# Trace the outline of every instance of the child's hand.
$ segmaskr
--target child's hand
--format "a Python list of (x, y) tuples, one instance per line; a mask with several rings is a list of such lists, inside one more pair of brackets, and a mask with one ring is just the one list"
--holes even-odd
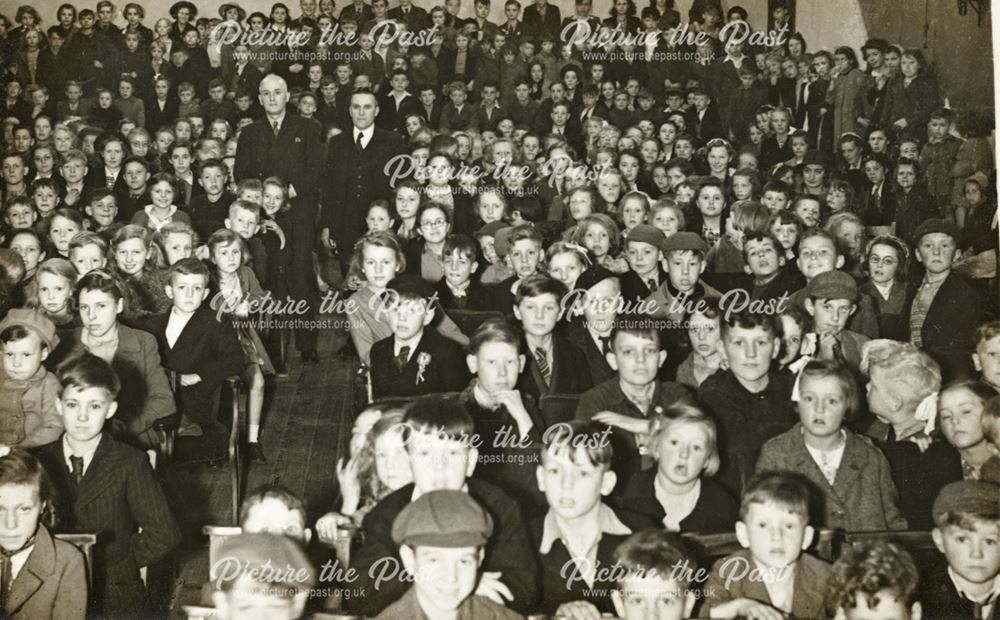
[(494, 572), (483, 572), (480, 582), (476, 590), (475, 594), (486, 597), (498, 604), (505, 606), (508, 602), (513, 600), (513, 596), (508, 587), (500, 580), (502, 573), (498, 571)]
[(593, 420), (603, 424), (618, 428), (632, 433), (641, 434), (649, 432), (649, 424), (648, 420), (635, 418), (610, 411), (604, 411), (594, 415)]
[(200, 383), (202, 379), (199, 374), (193, 373), (186, 374), (181, 374), (179, 379), (181, 386), (189, 386), (194, 385)]
[(785, 614), (774, 608), (768, 605), (755, 600), (744, 598), (740, 598), (712, 608), (710, 614), (710, 618), (744, 618), (748, 620), (784, 620)]
[(342, 508), (343, 513), (352, 514), (357, 510), (360, 503), (361, 487), (359, 475), (359, 461), (357, 457), (353, 457), (345, 463), (343, 459), (339, 459), (336, 466), (336, 473), (343, 499)]
[(820, 357), (825, 360), (836, 360), (835, 347), (840, 344), (835, 335), (830, 332), (825, 332), (819, 335), (819, 341), (818, 341)]
[(592, 604), (586, 601), (573, 601), (560, 605), (557, 609), (555, 617), (570, 620), (598, 620), (602, 617), (600, 611)]
[(353, 525), (353, 520), (346, 515), (335, 512), (330, 512), (319, 519), (316, 524), (316, 531), (320, 541), (325, 544), (333, 544), (339, 537), (340, 528), (345, 528)]
[(493, 394), (496, 403), (504, 406), (517, 423), (519, 433), (522, 437), (527, 434), (534, 424), (524, 405), (520, 394), (518, 390), (507, 390)]

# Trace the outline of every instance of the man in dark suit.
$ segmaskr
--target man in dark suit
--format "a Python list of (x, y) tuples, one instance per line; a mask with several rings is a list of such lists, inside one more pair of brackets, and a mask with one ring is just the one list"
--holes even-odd
[[(592, 4), (592, 0), (576, 0), (575, 5), (575, 14), (562, 20), (560, 30), (560, 34), (566, 32), (565, 44), (570, 44), (577, 40), (585, 40), (597, 33), (600, 28), (601, 24), (599, 19), (591, 15)], [(572, 24), (575, 26), (567, 32), (566, 27)]]
[(339, 248), (342, 272), (346, 272), (354, 242), (365, 232), (364, 215), (369, 204), (376, 199), (391, 200), (390, 176), (386, 174), (386, 164), (395, 157), (403, 153), (403, 141), (401, 135), (374, 127), (379, 108), (375, 94), (368, 89), (359, 89), (352, 94), (349, 110), (352, 123), (350, 130), (331, 138), (324, 176), (323, 209), (321, 220), (321, 240), (329, 248)]
[[(265, 179), (272, 176), (280, 177), (288, 185), (288, 195), (291, 202), (292, 231), (284, 230), (292, 255), (288, 273), (288, 284), (291, 296), (297, 300), (305, 300), (307, 307), (305, 312), (297, 317), (305, 321), (310, 321), (316, 312), (318, 294), (312, 262), (319, 183), (324, 155), (320, 138), (321, 132), (318, 123), (286, 112), (289, 95), (287, 85), (281, 77), (271, 74), (260, 82), (259, 99), (266, 116), (241, 130), (233, 174), (238, 182), (247, 178)], [(305, 362), (317, 362), (315, 329), (296, 329), (295, 334), (296, 344)]]
[(535, 4), (528, 6), (524, 9), (523, 22), (528, 34), (537, 38), (547, 35), (558, 39), (561, 16), (558, 6), (548, 4), (547, 0), (536, 0)]

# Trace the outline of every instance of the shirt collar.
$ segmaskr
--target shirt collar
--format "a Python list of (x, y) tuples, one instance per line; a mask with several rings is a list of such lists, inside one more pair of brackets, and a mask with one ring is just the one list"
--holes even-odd
[[(604, 534), (625, 536), (632, 533), (631, 529), (622, 523), (613, 510), (604, 503), (600, 503), (597, 508), (598, 514), (599, 541)], [(569, 547), (554, 512), (550, 509), (544, 518), (542, 535), (539, 553), (548, 554), (556, 540), (561, 540), (568, 551)]]
[(366, 144), (371, 138), (373, 134), (374, 130), (374, 124), (363, 130), (361, 130), (356, 127), (353, 128), (353, 138), (356, 143), (359, 135), (363, 136), (363, 138)]
[(394, 352), (397, 356), (403, 347), (406, 346), (410, 347), (409, 356), (411, 357), (416, 350), (420, 342), (423, 333), (422, 331), (409, 340), (401, 340), (398, 338), (394, 337)]
[(465, 282), (463, 286), (459, 287), (453, 286), (450, 281), (446, 280), (445, 279), (446, 285), (453, 295), (457, 297), (461, 297), (466, 296), (469, 288), (471, 284), (471, 280)]
[(64, 461), (72, 472), (72, 465), (70, 459), (71, 456), (78, 456), (83, 458), (83, 466), (84, 474), (89, 468), (89, 466), (92, 461), (97, 449), (101, 442), (97, 442), (94, 447), (82, 454), (76, 454), (70, 446), (68, 442), (68, 437), (64, 432), (62, 443), (64, 457)]
[(977, 603), (986, 604), (996, 604), (999, 596), (1000, 598), (1000, 575), (994, 576), (992, 587), (989, 593), (978, 601), (966, 593), (967, 586), (968, 582), (959, 575), (949, 566), (947, 570), (949, 577), (961, 596), (967, 600)]

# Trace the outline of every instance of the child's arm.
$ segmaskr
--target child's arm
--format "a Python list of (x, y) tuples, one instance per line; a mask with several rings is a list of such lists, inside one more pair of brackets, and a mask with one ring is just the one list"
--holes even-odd
[(899, 494), (891, 475), (891, 469), (887, 459), (882, 452), (876, 448), (875, 455), (877, 459), (877, 477), (879, 485), (879, 495), (883, 504), (883, 510), (888, 530), (908, 530), (908, 524), (899, 507)]
[(150, 334), (143, 332), (137, 332), (143, 337), (141, 350), (143, 355), (142, 365), (144, 378), (146, 385), (146, 393), (140, 419), (147, 424), (176, 413), (176, 402), (160, 357), (157, 344), (154, 337)]
[(144, 452), (135, 452), (131, 466), (126, 469), (125, 492), (130, 512), (140, 530), (132, 535), (131, 548), (137, 566), (142, 567), (158, 562), (181, 542), (181, 533), (159, 484), (155, 478), (151, 467)]
[(197, 373), (206, 384), (219, 384), (228, 377), (240, 374), (243, 369), (243, 352), (235, 330), (228, 321), (223, 318), (217, 328), (211, 331), (213, 342), (210, 348), (211, 354), (209, 359), (203, 360), (204, 364)]
[(42, 381), (40, 405), (41, 425), (25, 438), (19, 445), (24, 448), (32, 448), (52, 442), (59, 438), (64, 430), (63, 422), (55, 403), (61, 388), (60, 382), (53, 373), (48, 372)]

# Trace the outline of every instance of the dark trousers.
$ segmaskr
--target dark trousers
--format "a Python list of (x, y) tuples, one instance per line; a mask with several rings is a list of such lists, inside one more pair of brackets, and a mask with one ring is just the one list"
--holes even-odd
[[(309, 216), (294, 219), (289, 242), (292, 256), (287, 275), (288, 292), (294, 300), (305, 300), (307, 310), (303, 313), (287, 318), (310, 322), (315, 318), (319, 304), (317, 284), (312, 258), (314, 245), (316, 241), (315, 218), (315, 209)], [(315, 351), (317, 341), (317, 329), (312, 326), (295, 328), (295, 339), (297, 348), (303, 353)]]

